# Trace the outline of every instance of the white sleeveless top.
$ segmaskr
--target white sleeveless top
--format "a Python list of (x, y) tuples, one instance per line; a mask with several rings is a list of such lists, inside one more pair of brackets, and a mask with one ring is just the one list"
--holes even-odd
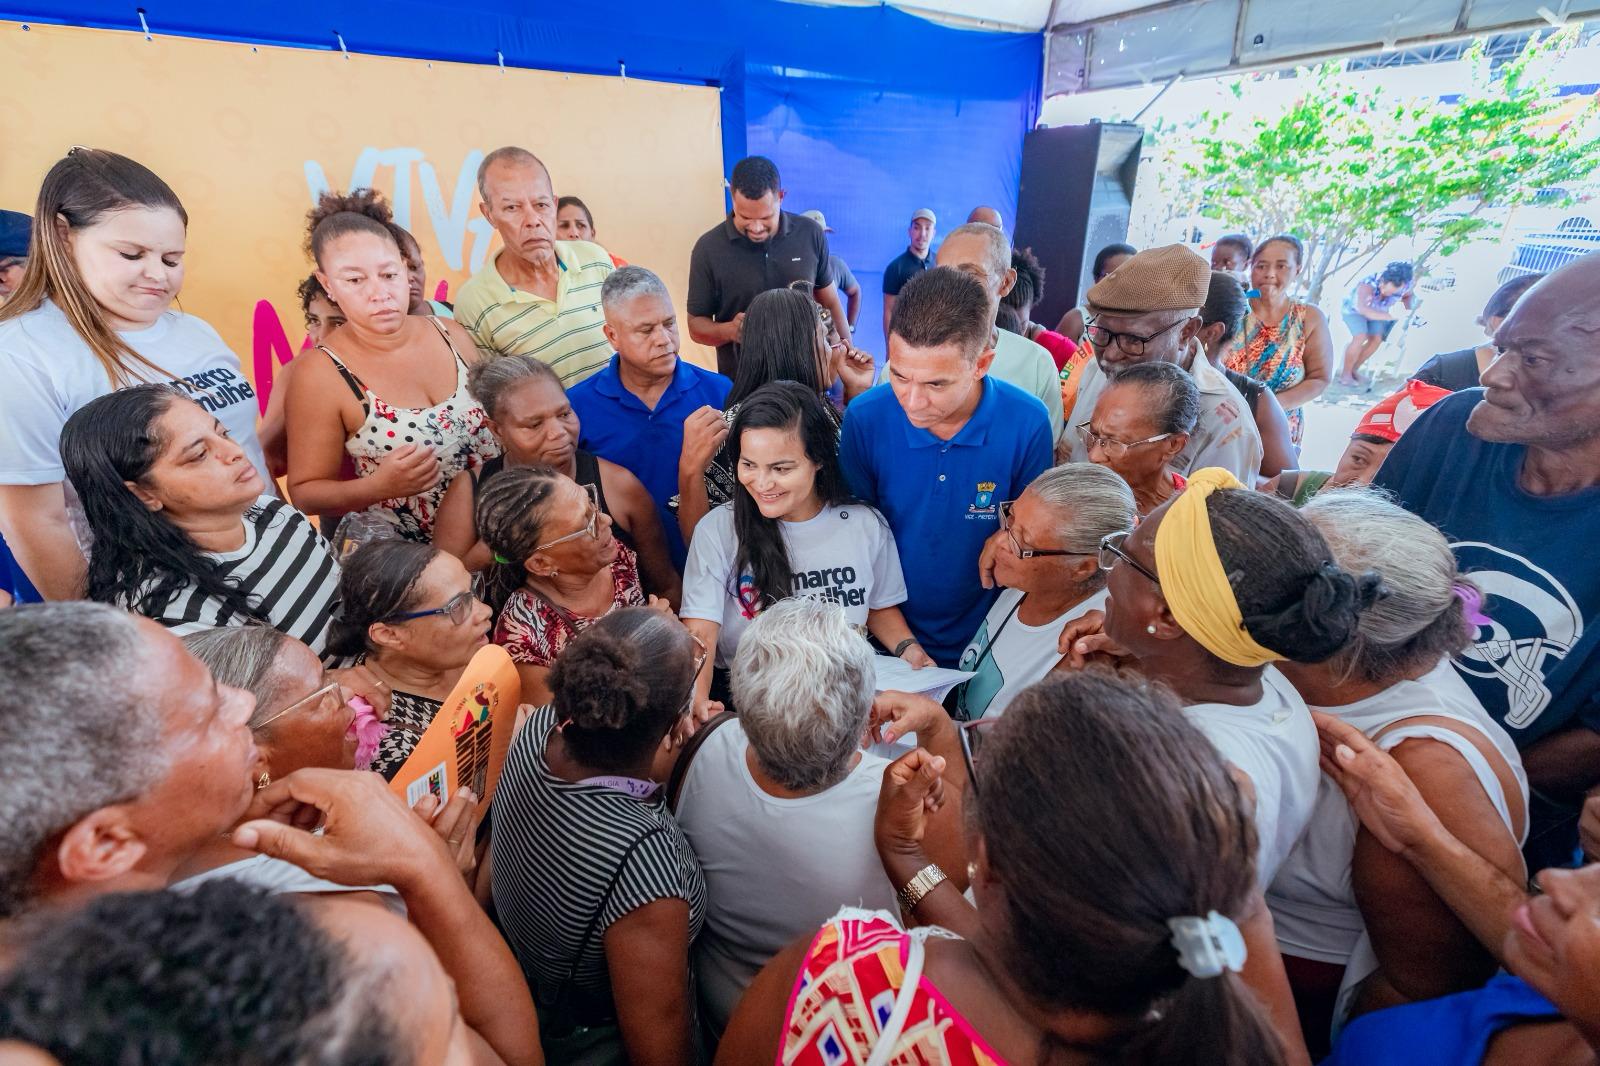
[[(1352, 885), (1353, 850), (1359, 822), (1338, 784), (1323, 776), (1310, 824), (1266, 893), (1281, 950), (1287, 955), (1348, 966), (1342, 986), (1348, 990), (1377, 968)], [(1422, 716), (1454, 720), (1463, 731), (1483, 735), (1512, 769), (1525, 813), (1529, 789), (1520, 756), (1508, 734), (1491, 718), (1446, 658), (1417, 681), (1403, 681), (1371, 697), (1346, 706), (1320, 708), (1372, 737), (1398, 722)], [(1510, 832), (1521, 843), (1526, 834), (1526, 814), (1523, 827), (1513, 826), (1510, 805), (1493, 767), (1477, 746), (1464, 734), (1433, 722), (1421, 722), (1389, 728), (1375, 743), (1386, 752), (1408, 739), (1428, 738), (1448, 745), (1465, 759)]]
[(1250, 778), (1256, 794), (1255, 819), (1258, 835), (1257, 884), (1266, 887), (1310, 820), (1317, 795), (1320, 749), (1317, 733), (1306, 704), (1286, 677), (1270, 666), (1262, 673), (1263, 697), (1257, 704), (1247, 707), (1213, 703), (1193, 704), (1182, 709), (1186, 718), (1204, 733), (1223, 758)]
[(759, 788), (745, 761), (750, 744), (737, 718), (716, 729), (695, 753), (679, 796), (676, 817), (701, 864), (707, 888), (706, 922), (692, 953), (702, 1004), (716, 1030), (721, 1032), (744, 990), (768, 960), (798, 937), (812, 933), (842, 906), (896, 911), (895, 889), (884, 872), (873, 839), (873, 824), (887, 760), (864, 750), (850, 774), (822, 792), (801, 798), (778, 798)]

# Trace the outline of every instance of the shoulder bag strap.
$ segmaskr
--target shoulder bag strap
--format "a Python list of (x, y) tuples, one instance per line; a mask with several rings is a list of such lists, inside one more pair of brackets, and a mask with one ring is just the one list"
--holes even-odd
[(669, 811), (676, 814), (679, 799), (687, 774), (691, 760), (700, 747), (713, 731), (735, 717), (733, 712), (724, 710), (706, 722), (689, 740), (674, 765), (666, 785), (665, 800)]
[(891, 1013), (880, 1031), (872, 1053), (864, 1066), (887, 1066), (893, 1057), (913, 1005), (923, 971), (925, 959), (925, 946), (921, 937), (911, 936), (901, 986), (897, 993)]

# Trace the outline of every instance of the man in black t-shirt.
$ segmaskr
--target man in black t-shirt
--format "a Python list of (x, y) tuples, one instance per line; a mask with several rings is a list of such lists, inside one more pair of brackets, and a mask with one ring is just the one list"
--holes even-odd
[(914, 212), (908, 229), (909, 243), (908, 249), (902, 253), (885, 268), (883, 280), (883, 326), (886, 343), (889, 333), (889, 326), (893, 305), (902, 287), (911, 279), (934, 265), (931, 247), (936, 230), (936, 216), (929, 208), (922, 208)]
[(830, 311), (846, 345), (850, 340), (848, 318), (840, 301), (823, 229), (810, 219), (780, 210), (784, 195), (776, 166), (764, 157), (748, 157), (735, 165), (731, 177), (733, 210), (726, 219), (699, 237), (692, 251), (687, 302), (689, 335), (696, 342), (717, 347), (717, 371), (731, 378), (735, 373), (744, 313), (755, 297), (766, 290), (786, 287), (796, 281), (809, 281), (815, 301)]

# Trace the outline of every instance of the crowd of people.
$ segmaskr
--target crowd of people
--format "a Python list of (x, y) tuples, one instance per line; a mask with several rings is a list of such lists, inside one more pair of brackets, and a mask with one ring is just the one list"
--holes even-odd
[[(1051, 328), (1032, 321), (1046, 274), (987, 206), (941, 237), (931, 209), (912, 213), (905, 250), (882, 273), (886, 358), (864, 351), (853, 331), (863, 294), (819, 213), (789, 213), (777, 166), (756, 156), (733, 167), (730, 210), (690, 252), (687, 334), (715, 352), (715, 372), (683, 357), (674, 295), (648, 264), (628, 264), (598, 244), (594, 215), (524, 147), (486, 155), (477, 188), (500, 247), (449, 304), (428, 296), (421, 248), (371, 188), (324, 193), (305, 220), (304, 345), (264, 404), (215, 330), (173, 306), (184, 279), (188, 215), (163, 178), (122, 154), (76, 147), (45, 174), (33, 215), (0, 217), (0, 527), (28, 601), (0, 613), (0, 991), (0, 1061), (82, 1064), (684, 1064), (1597, 1062), (1596, 941), (1600, 794), (1600, 568), (1582, 547), (1600, 501), (1600, 254), (1500, 286), (1482, 312), (1487, 344), (1438, 356), (1364, 415), (1334, 471), (1301, 470), (1302, 412), (1335, 374), (1328, 319), (1297, 295), (1306, 250), (1293, 234), (1223, 237), (1205, 258), (1188, 246), (1102, 248), (1081, 303)], [(516, 667), (521, 703), (492, 795), (465, 783), (408, 804), (391, 786), (488, 643)], [(1352, 291), (1341, 377), (1355, 378), (1411, 300), (1412, 268), (1393, 263)]]

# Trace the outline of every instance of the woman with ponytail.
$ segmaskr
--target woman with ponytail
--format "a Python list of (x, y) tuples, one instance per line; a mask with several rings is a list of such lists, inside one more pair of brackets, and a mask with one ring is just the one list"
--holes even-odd
[[(1323, 533), (1338, 563), (1349, 570), (1376, 570), (1390, 594), (1362, 615), (1355, 636), (1334, 656), (1319, 664), (1284, 663), (1281, 668), (1310, 706), (1362, 732), (1382, 751), (1389, 751), (1449, 833), (1515, 883), (1527, 877), (1519, 848), (1527, 828), (1528, 786), (1520, 757), (1509, 735), (1489, 716), (1450, 662), (1483, 623), (1478, 589), (1459, 573), (1449, 544), (1434, 526), (1367, 490), (1352, 489), (1318, 495), (1299, 512)], [(1478, 988), (1497, 970), (1496, 945), (1482, 945), (1407, 859), (1392, 852), (1359, 825), (1339, 785), (1324, 777), (1308, 828), (1280, 869), (1266, 896), (1312, 1051), (1326, 1050), (1331, 1018), (1338, 1022), (1375, 1008)]]
[(494, 560), (481, 578), (484, 595), (496, 619), (493, 640), (508, 651), (521, 677), (523, 702), (537, 704), (548, 699), (547, 678), (551, 665), (578, 633), (618, 608), (648, 605), (671, 611), (668, 602), (642, 592), (635, 553), (614, 536), (614, 519), (599, 506), (597, 491), (545, 466), (531, 465), (502, 470), (480, 493), (476, 508), (476, 525)]
[(1291, 1060), (1241, 976), (1249, 961), (1240, 930), (1255, 894), (1251, 869), (1255, 837), (1249, 797), (1201, 733), (1185, 721), (1170, 693), (1160, 686), (1093, 670), (1048, 679), (1022, 692), (1003, 715), (967, 726), (972, 786), (963, 793), (973, 906), (922, 850), (929, 809), (942, 803), (941, 762), (920, 748), (889, 767), (877, 813), (877, 845), (892, 884), (899, 886), (903, 920), (938, 925), (905, 933), (884, 913), (844, 909), (817, 934), (779, 954), (750, 987), (720, 1044), (717, 1063), (843, 1064), (933, 1062), (1194, 1066), (1273, 1066)]
[(655, 609), (627, 608), (610, 612), (575, 636), (548, 674), (553, 701), (531, 713), (509, 750), (497, 790), (491, 853), (492, 890), (498, 921), (536, 996), (545, 1060), (551, 1064), (631, 1062), (688, 1066), (695, 1062), (695, 994), (689, 970), (690, 948), (704, 921), (705, 887), (699, 864), (660, 793), (673, 761), (668, 736), (683, 731), (704, 649), (671, 615)]
[(87, 596), (153, 618), (182, 635), (213, 627), (266, 624), (324, 654), (335, 605), (339, 566), (306, 517), (269, 491), (258, 470), (218, 417), (171, 385), (142, 383), (91, 400), (68, 419), (60, 437), (61, 462), (83, 509), (94, 545), (87, 571)]
[[(288, 427), (288, 487), (298, 506), (314, 513), (371, 512), (394, 525), (402, 538), (430, 543), (436, 512), (453, 478), (501, 453), (481, 406), (467, 388), (468, 371), (480, 358), (468, 332), (450, 319), (407, 314), (411, 301), (404, 245), (408, 236), (393, 223), (390, 209), (372, 189), (362, 189), (343, 195), (325, 192), (308, 216), (307, 250), (317, 264), (316, 278), (347, 321), (317, 348), (318, 358), (301, 358), (290, 381), (286, 419)], [(339, 472), (346, 454), (355, 461), (356, 479), (341, 481)]]
[(32, 243), (20, 284), (0, 309), (0, 515), (0, 531), (23, 570), (46, 599), (70, 599), (82, 596), (86, 555), (72, 526), (82, 515), (66, 483), (59, 441), (66, 420), (92, 399), (139, 382), (172, 382), (214, 415), (264, 480), (269, 471), (257, 433), (257, 398), (235, 355), (207, 323), (170, 307), (183, 285), (187, 216), (176, 194), (161, 178), (137, 162), (112, 152), (75, 147), (46, 173), (35, 208)]

